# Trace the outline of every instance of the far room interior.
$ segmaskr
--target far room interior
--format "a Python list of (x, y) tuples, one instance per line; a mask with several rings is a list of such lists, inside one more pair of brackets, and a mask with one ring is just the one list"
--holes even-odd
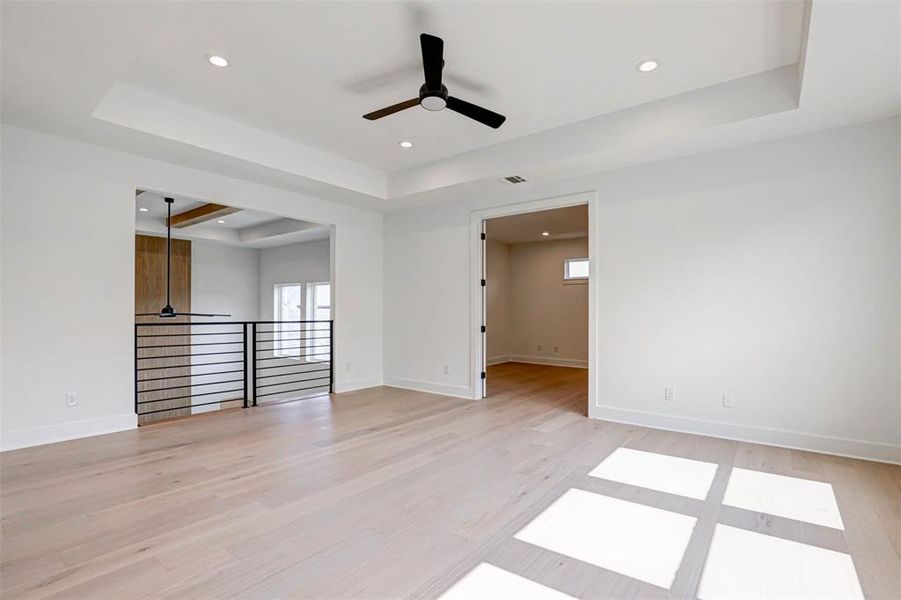
[(470, 2), (0, 0), (0, 599), (484, 599), (488, 598), (760, 600), (901, 599), (901, 0), (697, 0)]
[(485, 377), (483, 381), (483, 396), (489, 398), (522, 381), (529, 381), (537, 387), (558, 390), (547, 399), (561, 403), (586, 416), (588, 411), (589, 327), (589, 224), (587, 203), (573, 206), (500, 216), (483, 220), (484, 239), (485, 288), (483, 296)]

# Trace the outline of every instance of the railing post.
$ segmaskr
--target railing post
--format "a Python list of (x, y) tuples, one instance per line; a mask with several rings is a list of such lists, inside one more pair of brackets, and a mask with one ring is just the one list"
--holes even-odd
[(334, 393), (335, 384), (334, 383), (334, 319), (329, 319), (329, 346), (330, 350), (329, 355), (329, 392), (330, 394)]
[(138, 365), (138, 340), (139, 342), (138, 331), (139, 327), (136, 322), (134, 329), (134, 410), (137, 416), (139, 408), (138, 402), (139, 392), (138, 374), (139, 376)]
[(248, 323), (242, 323), (243, 339), (243, 371), (244, 387), (243, 408), (248, 408), (249, 390), (249, 374), (250, 366), (248, 360)]
[(252, 339), (251, 346), (251, 357), (253, 389), (253, 400), (252, 404), (255, 408), (257, 405), (257, 359), (257, 323), (253, 322), (251, 325), (251, 335)]

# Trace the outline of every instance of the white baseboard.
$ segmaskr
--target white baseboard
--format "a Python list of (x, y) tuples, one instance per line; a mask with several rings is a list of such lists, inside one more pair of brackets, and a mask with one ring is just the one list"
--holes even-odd
[(450, 385), (398, 377), (384, 376), (384, 385), (394, 387), (466, 399), (472, 399), (473, 395), (469, 387), (465, 386)]
[(342, 393), (360, 390), (383, 385), (381, 377), (376, 376), (372, 377), (346, 380), (337, 380), (335, 383), (335, 393)]
[(901, 446), (852, 439), (824, 436), (815, 434), (713, 421), (605, 406), (590, 407), (590, 416), (595, 419), (670, 431), (701, 435), (729, 440), (759, 444), (894, 464), (901, 464)]
[(511, 355), (507, 358), (509, 362), (518, 362), (522, 363), (579, 368), (588, 369), (588, 361), (580, 359), (572, 359), (541, 356), (515, 355)]
[(505, 363), (510, 361), (510, 355), (498, 355), (500, 356), (488, 357), (486, 360), (486, 364), (489, 366), (497, 364)]
[(133, 429), (137, 428), (137, 416), (132, 413), (127, 414), (108, 416), (25, 429), (3, 432), (0, 436), (0, 450), (5, 451), (93, 436)]

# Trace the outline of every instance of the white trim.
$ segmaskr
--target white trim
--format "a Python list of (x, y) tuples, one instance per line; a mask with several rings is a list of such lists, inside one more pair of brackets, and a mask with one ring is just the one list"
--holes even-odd
[(479, 333), (481, 313), (482, 291), (479, 283), (481, 268), (482, 253), (480, 233), (483, 220), (497, 217), (588, 204), (589, 277), (588, 284), (589, 323), (588, 396), (589, 412), (596, 402), (595, 368), (597, 335), (596, 337), (597, 284), (595, 273), (596, 268), (597, 210), (597, 191), (587, 191), (575, 194), (472, 211), (470, 217), (470, 347), (471, 371), (469, 397), (475, 399), (481, 399), (481, 382), (480, 375), (483, 363), (483, 352)]
[(759, 444), (893, 464), (901, 464), (901, 446), (778, 429), (706, 420), (605, 406), (595, 406), (590, 418), (625, 424), (736, 441)]
[(488, 366), (510, 362), (510, 355), (497, 355), (499, 356), (488, 357), (486, 360), (486, 364)]
[(588, 360), (580, 359), (571, 359), (555, 357), (541, 356), (517, 355), (509, 355), (508, 362), (514, 362), (532, 364), (556, 366), (587, 369), (589, 365)]
[(133, 429), (137, 428), (137, 417), (133, 412), (128, 414), (100, 417), (26, 429), (3, 432), (0, 436), (0, 450), (5, 451), (100, 435)]
[(467, 399), (473, 399), (472, 392), (469, 388), (463, 386), (443, 384), (419, 380), (397, 377), (385, 376), (383, 385), (387, 386), (453, 397)]
[(373, 377), (335, 381), (335, 393), (342, 393), (360, 390), (379, 386), (383, 385), (382, 378), (377, 376)]

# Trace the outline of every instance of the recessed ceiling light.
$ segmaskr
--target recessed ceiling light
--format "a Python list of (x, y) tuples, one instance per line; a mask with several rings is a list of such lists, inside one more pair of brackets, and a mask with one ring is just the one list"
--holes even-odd
[(399, 146), (403, 148), (411, 148), (413, 145), (413, 143), (409, 141), (401, 141), (400, 143), (399, 141)]
[(652, 59), (648, 59), (640, 62), (635, 66), (638, 71), (647, 73), (655, 70), (659, 65), (658, 61)]
[(216, 221), (218, 222), (216, 223), (221, 224), (225, 224), (226, 222), (225, 220), (221, 219)]
[(144, 207), (140, 207), (137, 209), (141, 212), (148, 212), (149, 209)]
[(550, 234), (549, 232), (545, 231), (540, 234), (543, 236), (549, 236)]
[(228, 67), (229, 63), (227, 59), (221, 56), (215, 55), (208, 55), (207, 60), (213, 65), (217, 67), (223, 67), (221, 68)]

